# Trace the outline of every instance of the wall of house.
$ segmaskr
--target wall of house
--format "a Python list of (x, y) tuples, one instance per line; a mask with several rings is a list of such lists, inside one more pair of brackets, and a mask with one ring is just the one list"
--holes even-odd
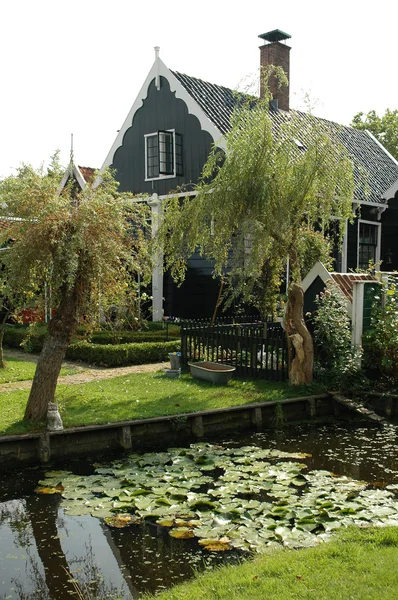
[[(160, 90), (156, 89), (154, 79), (149, 86), (147, 96), (142, 106), (135, 114), (131, 126), (124, 136), (122, 145), (114, 154), (112, 168), (116, 169), (116, 178), (120, 184), (120, 191), (129, 191), (135, 194), (151, 194), (165, 195), (186, 184), (189, 190), (198, 180), (213, 144), (213, 140), (209, 133), (202, 130), (198, 119), (189, 113), (186, 104), (171, 91), (167, 79), (160, 77)], [(164, 315), (188, 318), (211, 317), (217, 300), (220, 282), (212, 277), (213, 264), (195, 253), (188, 262), (188, 268), (184, 283), (178, 287), (167, 272), (164, 276), (163, 288), (164, 306)], [(163, 178), (151, 181), (145, 181), (145, 135), (171, 129), (182, 135), (183, 143), (183, 176)]]
[(388, 204), (388, 209), (381, 215), (382, 231), (383, 229), (382, 237), (381, 256), (383, 261), (382, 266), (382, 271), (389, 271), (398, 270), (398, 191), (393, 198), (389, 199)]
[[(160, 90), (156, 90), (155, 79), (150, 84), (147, 97), (143, 100), (143, 106), (135, 113), (131, 127), (125, 133), (122, 144), (116, 151), (113, 158), (112, 168), (116, 169), (116, 178), (120, 184), (120, 191), (129, 191), (135, 194), (153, 194), (164, 195), (182, 185), (197, 182), (213, 143), (213, 139), (208, 132), (202, 130), (198, 119), (189, 113), (186, 105), (182, 100), (175, 97), (175, 93), (171, 92), (169, 82), (164, 77), (160, 77)], [(169, 129), (173, 129), (183, 136), (183, 176), (145, 181), (145, 135)]]

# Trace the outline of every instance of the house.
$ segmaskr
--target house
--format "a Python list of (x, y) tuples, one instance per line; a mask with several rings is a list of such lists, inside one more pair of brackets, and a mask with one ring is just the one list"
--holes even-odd
[[(108, 154), (102, 168), (112, 167), (120, 184), (120, 191), (150, 197), (154, 229), (161, 212), (162, 200), (171, 193), (178, 196), (195, 195), (194, 189), (212, 145), (225, 149), (224, 136), (229, 128), (230, 118), (236, 102), (236, 96), (232, 90), (169, 69), (159, 57), (159, 48), (155, 48), (155, 61)], [(348, 225), (341, 252), (335, 252), (335, 271), (341, 272), (368, 267), (370, 259), (388, 271), (398, 268), (398, 163), (371, 134), (321, 119), (316, 119), (326, 132), (343, 143), (353, 160), (356, 185), (353, 209), (356, 215), (354, 222)], [(158, 261), (153, 274), (153, 319), (160, 320), (163, 314), (184, 317), (202, 317), (211, 316), (218, 298), (219, 282), (212, 278), (212, 263), (195, 254), (190, 258), (185, 282), (179, 289), (163, 270), (162, 257), (158, 257)], [(262, 67), (272, 64), (282, 66), (289, 78), (289, 62), (290, 48), (285, 41), (291, 37), (278, 29), (261, 35), (260, 63)], [(290, 113), (288, 85), (279, 89), (271, 80), (272, 103), (271, 114), (275, 122), (288, 118)], [(317, 118), (304, 113), (294, 111), (304, 121)], [(363, 185), (362, 173), (366, 173), (367, 185)], [(305, 140), (297, 140), (305, 148)]]

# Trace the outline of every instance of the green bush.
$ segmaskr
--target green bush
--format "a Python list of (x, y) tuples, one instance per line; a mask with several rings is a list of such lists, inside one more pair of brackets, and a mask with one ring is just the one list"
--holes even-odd
[(170, 352), (174, 352), (180, 350), (180, 342), (176, 341), (155, 343), (151, 342), (147, 342), (127, 344), (95, 344), (84, 341), (80, 341), (70, 345), (67, 350), (66, 357), (72, 360), (80, 360), (87, 363), (111, 367), (116, 367), (132, 365), (154, 363), (168, 360)]
[[(130, 332), (126, 332), (129, 343), (114, 344), (109, 342), (110, 332), (100, 332), (99, 337), (102, 343), (94, 343), (84, 340), (74, 342), (67, 348), (66, 358), (72, 360), (78, 360), (92, 364), (103, 365), (111, 367), (154, 363), (168, 360), (168, 353), (180, 350), (180, 339), (166, 342), (164, 338), (159, 340), (159, 332), (155, 331), (150, 332), (137, 332), (143, 335), (149, 334), (149, 341), (143, 337), (140, 342), (131, 343), (129, 336)], [(31, 328), (22, 326), (7, 326), (4, 338), (4, 346), (33, 353), (40, 353), (47, 331), (45, 324)], [(132, 332), (133, 340), (137, 333)]]
[[(131, 343), (154, 342), (166, 342), (166, 330), (164, 329), (155, 330), (135, 331), (123, 331), (117, 332), (101, 331), (95, 332), (87, 338), (94, 344), (120, 344)], [(170, 327), (168, 334), (169, 340), (177, 340), (180, 336), (179, 328), (175, 327), (174, 326), (173, 331)]]
[(375, 371), (390, 382), (395, 386), (398, 384), (398, 278), (391, 278), (389, 282), (384, 284), (381, 297), (376, 297), (371, 316), (371, 324), (369, 330), (364, 334), (365, 361), (366, 367), (371, 371)]
[(8, 325), (5, 329), (3, 344), (7, 347), (34, 353), (39, 353), (43, 346), (44, 340), (47, 334), (47, 328), (45, 325), (41, 325), (33, 327), (20, 326), (16, 325)]
[(332, 281), (327, 281), (325, 290), (316, 297), (317, 310), (313, 316), (315, 356), (314, 372), (318, 380), (324, 380), (330, 385), (335, 385), (346, 388), (355, 385), (361, 379), (360, 368), (361, 348), (352, 348), (351, 339), (351, 324), (344, 295)]

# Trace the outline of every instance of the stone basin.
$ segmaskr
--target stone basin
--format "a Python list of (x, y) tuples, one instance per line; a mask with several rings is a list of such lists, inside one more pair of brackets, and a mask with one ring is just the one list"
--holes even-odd
[(196, 378), (216, 384), (226, 385), (236, 369), (235, 367), (209, 361), (200, 361), (198, 362), (192, 362), (188, 363), (191, 371), (191, 375)]

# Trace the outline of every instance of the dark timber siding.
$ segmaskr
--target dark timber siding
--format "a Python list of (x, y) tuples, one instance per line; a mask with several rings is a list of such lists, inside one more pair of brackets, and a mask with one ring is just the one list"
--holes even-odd
[(382, 270), (389, 271), (398, 270), (398, 191), (393, 198), (389, 199), (388, 204), (388, 209), (383, 213), (381, 218), (382, 226), (382, 247), (381, 245)]
[[(202, 131), (198, 119), (189, 113), (186, 105), (182, 100), (175, 97), (175, 93), (171, 92), (169, 83), (165, 78), (160, 77), (161, 85), (158, 92), (154, 79), (149, 86), (147, 98), (143, 101), (143, 105), (135, 114), (131, 126), (125, 133), (122, 144), (115, 152), (112, 166), (116, 171), (116, 178), (120, 184), (120, 191), (129, 191), (135, 194), (153, 194), (164, 195), (182, 185), (197, 182), (214, 141), (208, 132)], [(183, 136), (183, 176), (145, 182), (145, 135), (159, 131), (173, 129)]]
[[(143, 106), (135, 113), (131, 126), (125, 133), (122, 145), (114, 154), (112, 167), (116, 169), (116, 178), (120, 184), (120, 191), (129, 191), (135, 194), (153, 194), (164, 195), (183, 185), (197, 183), (214, 141), (209, 133), (201, 129), (198, 119), (189, 113), (186, 104), (171, 91), (167, 79), (161, 77), (161, 86), (159, 92), (156, 88), (154, 79), (150, 84), (147, 97), (143, 102)], [(212, 316), (217, 299), (220, 284), (212, 276), (213, 264), (195, 253), (188, 262), (188, 268), (184, 283), (178, 288), (167, 272), (164, 278), (164, 315), (191, 318)], [(183, 137), (183, 176), (145, 182), (145, 135), (159, 131), (173, 129)]]

